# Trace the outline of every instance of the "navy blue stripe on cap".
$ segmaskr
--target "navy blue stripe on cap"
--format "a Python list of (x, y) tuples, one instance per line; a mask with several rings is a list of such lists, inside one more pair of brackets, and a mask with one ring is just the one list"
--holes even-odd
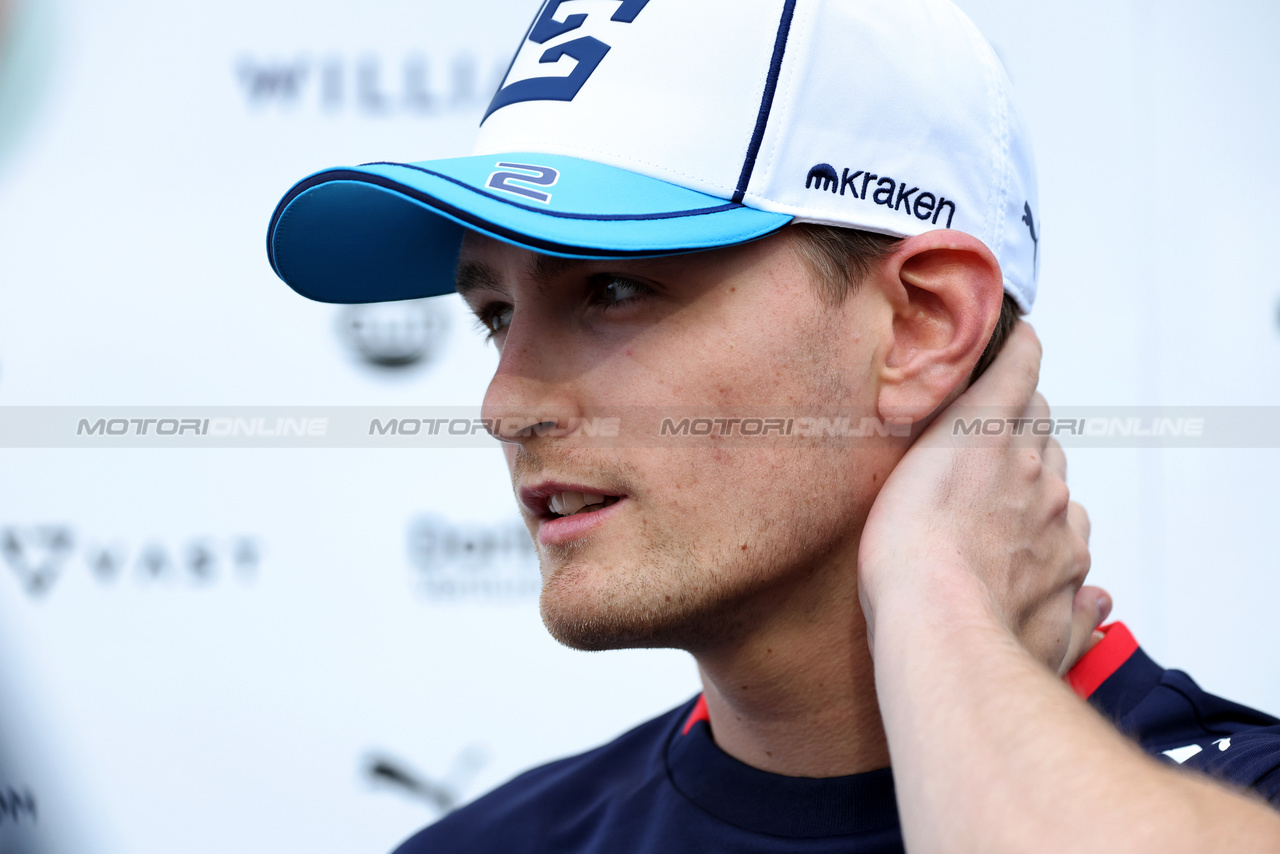
[(733, 203), (741, 203), (745, 196), (769, 119), (789, 35), (789, 31), (794, 13), (796, 0), (786, 0), (775, 40), (772, 58), (755, 125), (735, 193), (732, 198)]

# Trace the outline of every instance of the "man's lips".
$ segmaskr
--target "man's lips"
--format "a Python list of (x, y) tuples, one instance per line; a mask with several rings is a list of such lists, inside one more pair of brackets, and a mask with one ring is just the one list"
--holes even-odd
[(619, 498), (617, 502), (589, 512), (582, 512), (567, 516), (552, 516), (540, 518), (537, 525), (536, 538), (539, 544), (543, 546), (565, 545), (596, 532), (611, 519), (628, 508), (631, 502), (625, 498)]
[[(627, 496), (616, 490), (590, 486), (578, 483), (549, 481), (520, 489), (519, 494), (522, 505), (537, 519), (536, 538), (542, 546), (552, 546), (568, 543), (592, 532), (623, 510), (628, 503)], [(605, 496), (613, 502), (584, 506), (580, 512), (564, 515), (554, 512), (551, 508), (552, 499), (565, 493), (578, 493), (588, 496)]]
[(616, 499), (620, 501), (626, 497), (624, 493), (611, 489), (567, 482), (547, 481), (519, 489), (520, 501), (531, 514), (540, 519), (552, 519), (565, 518), (551, 510), (552, 497), (566, 493), (575, 493)]

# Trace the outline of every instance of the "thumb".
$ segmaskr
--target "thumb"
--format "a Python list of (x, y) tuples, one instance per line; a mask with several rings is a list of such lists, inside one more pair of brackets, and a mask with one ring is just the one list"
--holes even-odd
[(1110, 595), (1102, 588), (1091, 586), (1084, 586), (1077, 592), (1073, 601), (1071, 638), (1066, 655), (1059, 669), (1059, 675), (1063, 675), (1073, 667), (1103, 636), (1097, 629), (1111, 613), (1112, 603)]

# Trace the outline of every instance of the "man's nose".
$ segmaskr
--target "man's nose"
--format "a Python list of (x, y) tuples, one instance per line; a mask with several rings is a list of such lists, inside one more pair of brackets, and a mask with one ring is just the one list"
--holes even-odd
[(491, 434), (502, 441), (522, 444), (534, 439), (563, 437), (572, 433), (582, 416), (581, 402), (568, 382), (558, 377), (559, 372), (550, 361), (551, 353), (528, 346), (514, 351), (510, 339), (484, 397), (482, 415)]

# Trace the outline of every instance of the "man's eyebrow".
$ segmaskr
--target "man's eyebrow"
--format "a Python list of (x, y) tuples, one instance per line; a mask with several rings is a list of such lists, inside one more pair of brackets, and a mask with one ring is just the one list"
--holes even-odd
[(464, 299), (473, 291), (484, 289), (503, 291), (503, 287), (500, 278), (494, 269), (486, 265), (476, 262), (467, 262), (459, 266), (455, 279), (455, 287), (457, 291)]
[(535, 255), (529, 263), (529, 278), (540, 284), (546, 284), (563, 272), (566, 268), (576, 263), (571, 259), (549, 255)]
[(583, 260), (540, 254), (535, 254), (528, 266), (528, 276), (541, 287), (545, 288), (551, 281), (565, 273), (568, 269), (588, 263)]
[[(455, 288), (464, 299), (473, 291), (484, 289), (502, 292), (506, 290), (499, 275), (494, 268), (479, 262), (473, 261), (460, 264), (455, 277)], [(527, 274), (541, 289), (545, 289), (552, 281), (574, 267), (591, 263), (583, 259), (575, 259), (539, 254), (535, 254), (527, 265)]]

